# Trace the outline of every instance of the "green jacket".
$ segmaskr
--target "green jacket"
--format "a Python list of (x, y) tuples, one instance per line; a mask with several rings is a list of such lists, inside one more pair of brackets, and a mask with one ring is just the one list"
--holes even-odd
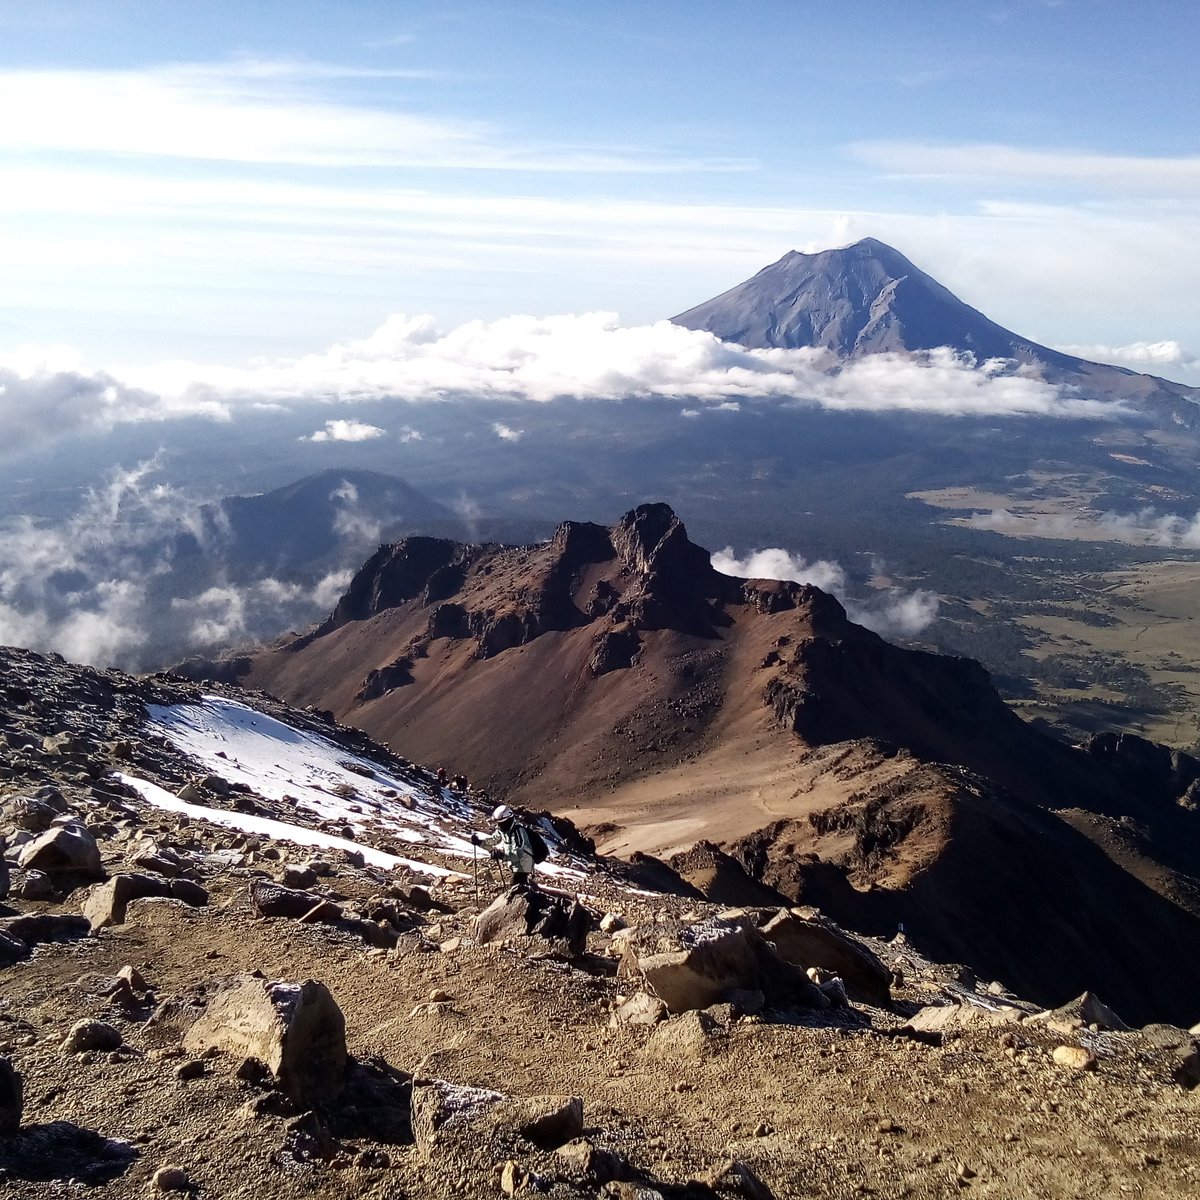
[(497, 848), (502, 858), (509, 863), (514, 872), (528, 874), (533, 871), (535, 864), (532, 851), (532, 845), (528, 830), (518, 822), (514, 821), (508, 830), (497, 829), (494, 833), (480, 836), (478, 840), (480, 845)]

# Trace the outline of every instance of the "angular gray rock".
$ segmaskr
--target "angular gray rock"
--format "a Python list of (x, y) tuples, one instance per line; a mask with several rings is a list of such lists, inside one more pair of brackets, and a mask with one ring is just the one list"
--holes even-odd
[(592, 915), (579, 903), (561, 895), (539, 891), (527, 892), (511, 887), (476, 917), (474, 934), (480, 945), (532, 937), (544, 938), (552, 949), (561, 951), (572, 957), (579, 957), (586, 949), (587, 934), (592, 924)]
[(269, 981), (256, 976), (240, 975), (228, 982), (213, 998), (182, 1040), (185, 1050), (198, 1054), (213, 1048), (243, 1058), (250, 1057), (264, 1063), (279, 1089), (304, 1108), (337, 1096), (343, 1088), (347, 1062), (344, 1016), (325, 984), (311, 980), (300, 982)]
[(324, 923), (329, 923), (342, 919), (342, 910), (338, 905), (314, 893), (284, 887), (278, 884), (262, 880), (254, 880), (250, 886), (250, 899), (255, 910), (260, 916), (302, 919)]
[(782, 909), (760, 929), (764, 937), (775, 945), (777, 951), (786, 960), (803, 969), (817, 967), (831, 971), (842, 978), (850, 994), (872, 1004), (885, 1005), (890, 1002), (891, 971), (869, 948), (845, 933), (833, 923), (816, 916), (807, 916), (795, 910)]
[(620, 1025), (654, 1025), (665, 1019), (667, 1012), (666, 1006), (662, 1000), (645, 992), (638, 992), (626, 999), (613, 1010), (610, 1023), (615, 1026)]
[(799, 968), (783, 959), (746, 918), (718, 917), (693, 926), (681, 926), (657, 938), (657, 945), (671, 947), (652, 954), (638, 952), (638, 938), (626, 943), (626, 952), (635, 955), (635, 965), (650, 991), (662, 999), (672, 1013), (705, 1008), (723, 1001), (734, 991), (761, 990), (768, 1004), (778, 1007), (800, 1006), (826, 1009), (830, 1002)]
[(543, 1149), (554, 1149), (582, 1135), (583, 1131), (583, 1100), (573, 1096), (539, 1096), (527, 1099), (510, 1101), (499, 1113), (505, 1124), (516, 1128), (521, 1136)]
[(1088, 991), (1055, 1009), (1036, 1014), (1029, 1019), (1061, 1032), (1070, 1032), (1085, 1026), (1096, 1025), (1099, 1029), (1109, 1031), (1128, 1031), (1130, 1027), (1111, 1009), (1093, 993)]
[(74, 821), (51, 828), (21, 848), (17, 864), (25, 869), (36, 869), (52, 874), (68, 874), (81, 876), (88, 879), (101, 879), (104, 875), (99, 847), (94, 837), (82, 822)]
[(746, 1164), (738, 1160), (730, 1160), (707, 1174), (702, 1181), (722, 1196), (730, 1196), (739, 1197), (743, 1200), (774, 1200), (774, 1195), (770, 1189)]
[(656, 1026), (646, 1044), (645, 1051), (649, 1057), (661, 1059), (664, 1063), (674, 1064), (711, 1057), (724, 1046), (727, 1035), (725, 1030), (715, 1018), (706, 1012), (693, 1009)]
[(29, 870), (24, 873), (15, 886), (11, 888), (10, 894), (19, 898), (32, 901), (47, 900), (53, 898), (55, 894), (54, 884), (50, 877), (44, 872), (36, 870)]
[(589, 1138), (579, 1138), (559, 1147), (556, 1152), (567, 1176), (594, 1184), (603, 1184), (610, 1181), (631, 1178), (634, 1174), (629, 1163), (616, 1153), (597, 1146)]
[(6, 1057), (0, 1057), (0, 1137), (12, 1136), (20, 1131), (23, 1107), (22, 1078)]

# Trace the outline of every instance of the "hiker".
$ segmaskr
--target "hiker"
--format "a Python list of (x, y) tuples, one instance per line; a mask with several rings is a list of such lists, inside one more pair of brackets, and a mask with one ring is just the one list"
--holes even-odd
[(491, 813), (491, 820), (495, 827), (494, 833), (481, 835), (472, 831), (471, 844), (491, 849), (493, 856), (508, 862), (512, 871), (512, 886), (525, 890), (532, 890), (535, 886), (532, 879), (535, 863), (539, 861), (537, 843), (542, 841), (538, 835), (518, 820), (513, 810), (505, 804), (501, 804)]

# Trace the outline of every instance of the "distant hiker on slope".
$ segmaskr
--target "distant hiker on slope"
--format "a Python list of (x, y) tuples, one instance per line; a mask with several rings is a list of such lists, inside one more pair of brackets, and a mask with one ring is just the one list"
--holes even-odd
[(481, 835), (473, 832), (471, 836), (472, 844), (492, 849), (493, 856), (508, 862), (512, 871), (512, 885), (523, 890), (530, 890), (535, 886), (532, 877), (535, 865), (547, 857), (548, 851), (544, 841), (538, 833), (519, 821), (510, 806), (501, 804), (491, 813), (491, 820), (495, 827), (494, 833)]

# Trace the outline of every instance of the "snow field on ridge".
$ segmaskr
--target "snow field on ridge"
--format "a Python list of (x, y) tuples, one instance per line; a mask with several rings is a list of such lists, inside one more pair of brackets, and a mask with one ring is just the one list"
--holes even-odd
[[(370, 833), (468, 860), (477, 853), (469, 838), (482, 815), (452, 789), (440, 788), (433, 792), (318, 734), (299, 730), (240, 702), (209, 694), (199, 704), (147, 705), (150, 730), (166, 737), (172, 745), (227, 782), (246, 786), (262, 798), (293, 806), (298, 813), (348, 826), (356, 833), (353, 839), (280, 820), (189, 803), (165, 789), (132, 776), (119, 776), (150, 804), (241, 831), (301, 844), (362, 853), (366, 862), (389, 870), (401, 865), (439, 876), (459, 873), (377, 849), (357, 839), (359, 834)], [(583, 871), (548, 861), (538, 865), (539, 874), (582, 878)], [(557, 835), (547, 821), (538, 826), (555, 856)]]

